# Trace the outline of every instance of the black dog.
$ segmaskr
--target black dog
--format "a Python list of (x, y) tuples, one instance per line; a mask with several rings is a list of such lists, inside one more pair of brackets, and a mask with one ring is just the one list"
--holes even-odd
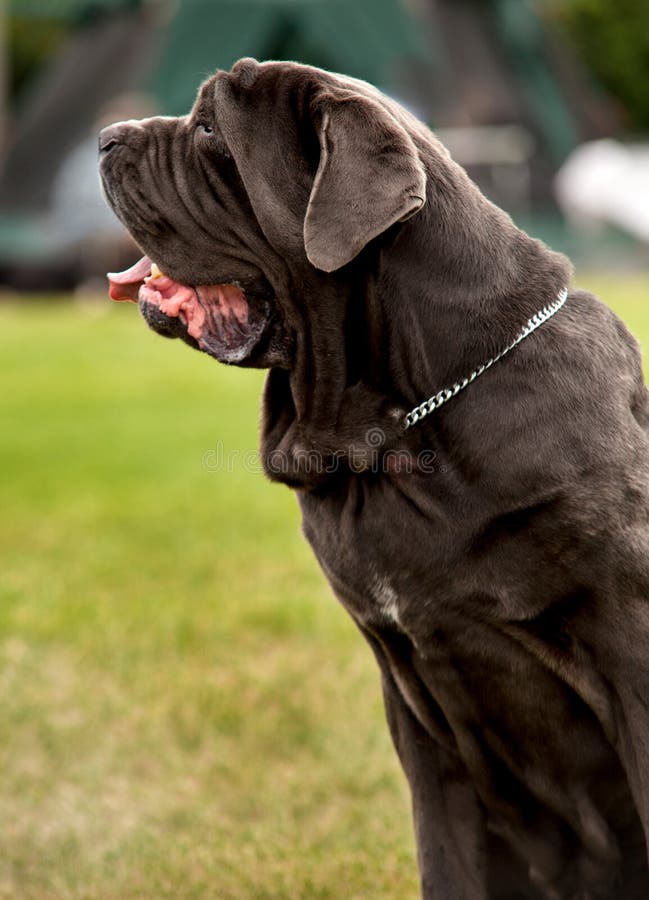
[(101, 133), (102, 175), (108, 201), (148, 256), (112, 280), (112, 297), (137, 299), (149, 324), (227, 362), (269, 368), (263, 404), (262, 449), (268, 475), (297, 489), (308, 539), (336, 593), (367, 638), (381, 668), (388, 722), (411, 789), (424, 897), (439, 900), (494, 898), (646, 900), (649, 895), (646, 840), (649, 832), (649, 406), (636, 342), (610, 310), (584, 291), (566, 291), (571, 269), (566, 259), (519, 231), (505, 214), (486, 200), (429, 131), (395, 103), (364, 83), (297, 64), (245, 61), (205, 82), (190, 116), (119, 123)]

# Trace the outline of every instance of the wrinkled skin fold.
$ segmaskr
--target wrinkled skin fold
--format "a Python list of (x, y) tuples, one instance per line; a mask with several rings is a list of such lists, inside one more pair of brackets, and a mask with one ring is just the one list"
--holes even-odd
[(428, 900), (645, 900), (649, 895), (649, 406), (637, 343), (611, 311), (587, 292), (571, 289), (565, 308), (437, 414), (405, 432), (402, 418), (413, 405), (462, 377), (507, 344), (532, 314), (554, 299), (571, 278), (568, 261), (518, 230), (506, 215), (486, 200), (425, 127), (367, 84), (295, 64), (244, 61), (206, 81), (189, 116), (119, 123), (102, 133), (101, 174), (108, 202), (167, 280), (166, 297), (141, 291), (150, 270), (144, 263), (128, 288), (154, 331), (182, 338), (222, 361), (269, 369), (262, 404), (261, 447), (268, 477), (297, 489), (304, 532), (335, 592), (372, 648), (380, 669), (389, 728), (410, 786), (423, 896)]

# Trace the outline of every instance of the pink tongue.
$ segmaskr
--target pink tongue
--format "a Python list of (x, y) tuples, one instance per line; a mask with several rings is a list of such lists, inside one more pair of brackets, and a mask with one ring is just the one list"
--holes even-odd
[(139, 290), (144, 281), (151, 273), (151, 259), (146, 255), (128, 269), (121, 272), (106, 274), (109, 281), (109, 296), (116, 301), (128, 301), (137, 302)]

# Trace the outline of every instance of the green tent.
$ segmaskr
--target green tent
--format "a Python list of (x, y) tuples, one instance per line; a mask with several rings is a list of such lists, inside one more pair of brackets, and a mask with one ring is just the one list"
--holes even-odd
[(166, 34), (159, 66), (152, 77), (152, 87), (165, 111), (171, 114), (181, 114), (187, 111), (193, 100), (198, 83), (217, 68), (228, 69), (241, 56), (252, 56), (258, 59), (293, 59), (364, 79), (392, 91), (403, 90), (414, 65), (426, 65), (430, 55), (430, 42), (422, 32), (421, 22), (414, 19), (400, 0), (183, 0)]

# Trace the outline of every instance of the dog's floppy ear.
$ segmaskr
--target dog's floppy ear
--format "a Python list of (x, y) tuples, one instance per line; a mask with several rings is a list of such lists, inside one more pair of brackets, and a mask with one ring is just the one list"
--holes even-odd
[(349, 92), (327, 93), (316, 98), (314, 115), (319, 118), (318, 132), (321, 154), (304, 222), (304, 239), (307, 257), (315, 267), (326, 272), (333, 272), (351, 261), (367, 243), (395, 223), (411, 216), (423, 206), (426, 196), (426, 175), (412, 139), (396, 119), (379, 103), (367, 97)]

